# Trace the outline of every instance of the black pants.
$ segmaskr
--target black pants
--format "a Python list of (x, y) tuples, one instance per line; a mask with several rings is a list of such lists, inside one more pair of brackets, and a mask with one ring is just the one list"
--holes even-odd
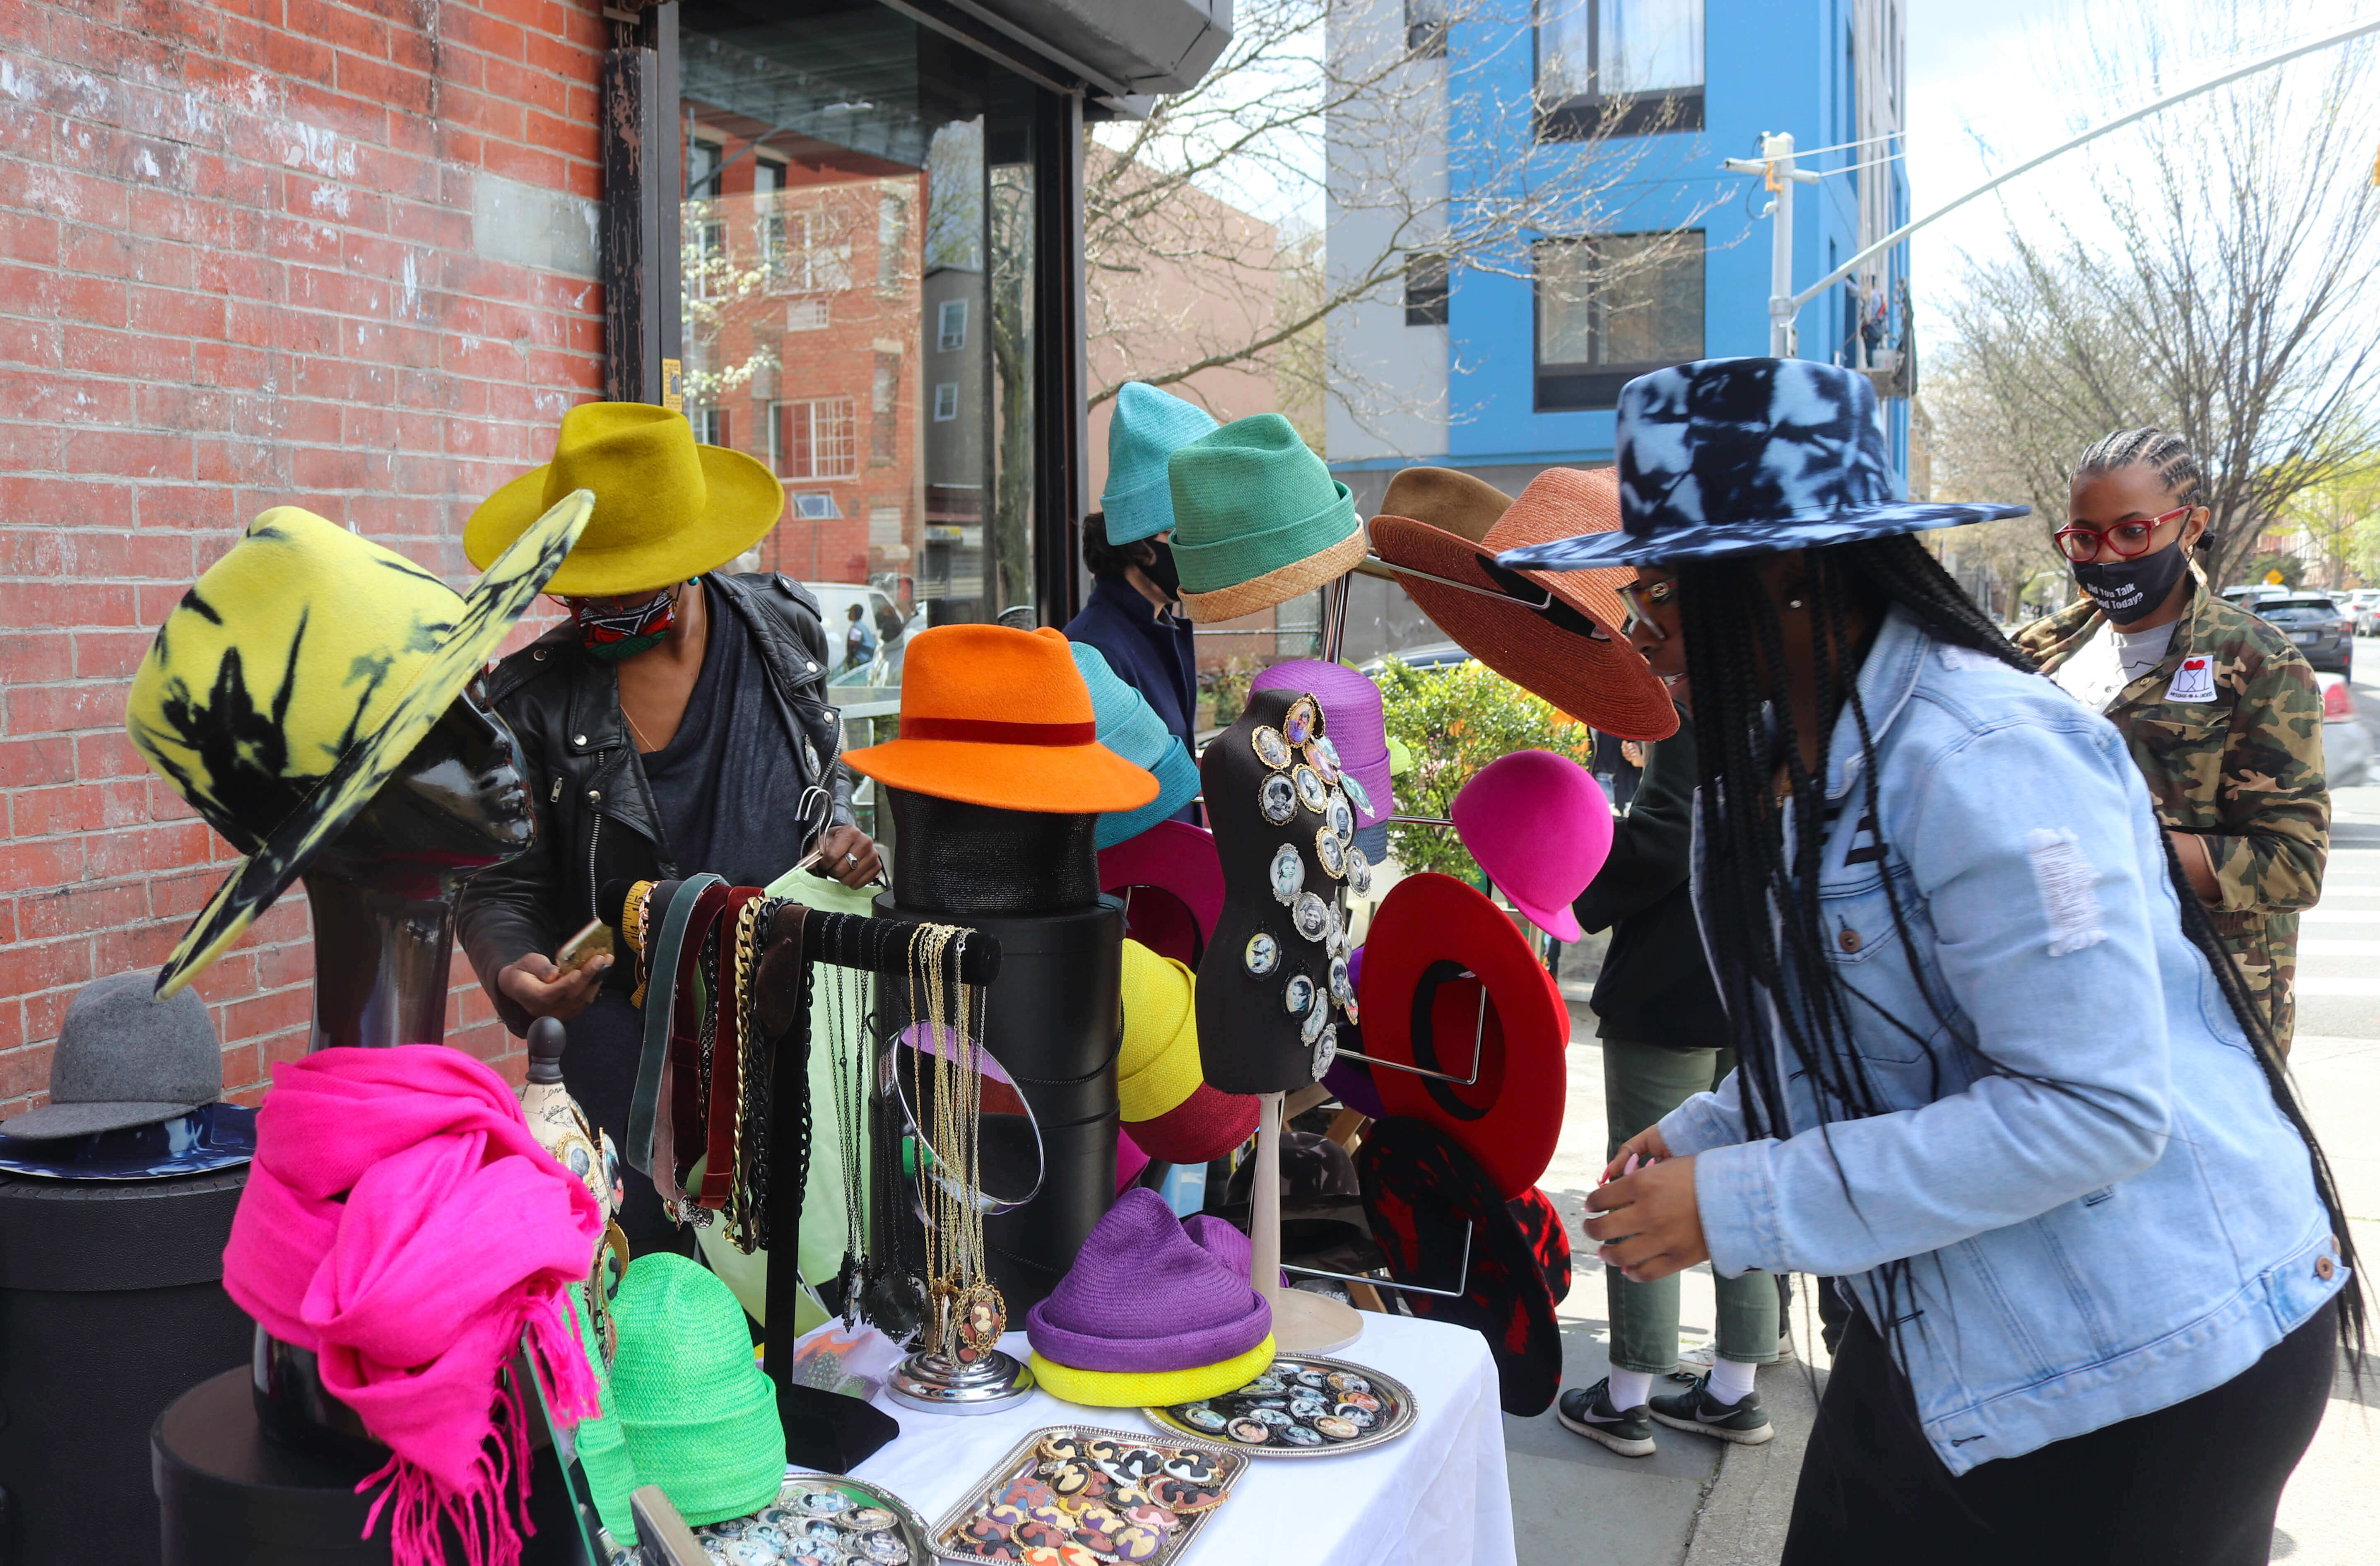
[(1919, 1433), (1908, 1384), (1864, 1314), (1855, 1313), (1834, 1364), (1804, 1459), (1780, 1566), (1854, 1566), (1866, 1562), (1961, 1566), (2262, 1566), (2268, 1559), (2279, 1494), (2319, 1425), (2335, 1372), (2337, 1304), (2325, 1306), (2234, 1379), (2181, 1403), (1950, 1476)]

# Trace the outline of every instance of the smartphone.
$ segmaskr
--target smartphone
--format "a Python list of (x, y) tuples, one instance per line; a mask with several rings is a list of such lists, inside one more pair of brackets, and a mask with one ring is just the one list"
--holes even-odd
[(556, 956), (557, 968), (564, 973), (575, 972), (596, 957), (613, 955), (614, 948), (613, 933), (610, 926), (599, 919), (590, 922), (565, 942)]

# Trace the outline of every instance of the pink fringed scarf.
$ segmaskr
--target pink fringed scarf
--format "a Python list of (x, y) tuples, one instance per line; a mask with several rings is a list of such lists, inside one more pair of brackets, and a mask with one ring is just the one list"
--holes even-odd
[(597, 1385), (580, 1346), (565, 1288), (586, 1277), (603, 1223), (594, 1198), (534, 1139), (510, 1090), (492, 1070), (440, 1045), (330, 1049), (277, 1067), (258, 1121), (258, 1150), (225, 1254), (225, 1286), (234, 1300), (276, 1338), (317, 1353), (324, 1383), (395, 1455), (358, 1489), (388, 1480), (366, 1522), (366, 1537), (387, 1509), (397, 1566), (443, 1562), (442, 1522), (461, 1538), (472, 1566), (516, 1566), (528, 1521), (527, 1391), (499, 1374), (526, 1340), (559, 1419), (594, 1416)]

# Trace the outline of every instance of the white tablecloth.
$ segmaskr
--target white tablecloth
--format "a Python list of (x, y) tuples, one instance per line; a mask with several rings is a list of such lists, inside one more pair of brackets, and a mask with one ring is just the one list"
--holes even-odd
[[(1366, 1313), (1358, 1342), (1330, 1356), (1378, 1369), (1411, 1388), (1419, 1408), (1415, 1427), (1382, 1448), (1326, 1459), (1251, 1459), (1248, 1471), (1184, 1558), (1186, 1566), (1512, 1566), (1515, 1556), (1497, 1380), (1486, 1340), (1471, 1330), (1409, 1318)], [(1014, 1409), (972, 1418), (927, 1414), (879, 1398), (877, 1402), (902, 1424), (902, 1436), (858, 1466), (854, 1474), (901, 1496), (932, 1527), (1030, 1430), (1070, 1423), (1133, 1431), (1153, 1428), (1137, 1410), (1085, 1409), (1038, 1390)], [(1022, 1333), (1011, 1333), (1003, 1345), (1021, 1359), (1027, 1351)]]

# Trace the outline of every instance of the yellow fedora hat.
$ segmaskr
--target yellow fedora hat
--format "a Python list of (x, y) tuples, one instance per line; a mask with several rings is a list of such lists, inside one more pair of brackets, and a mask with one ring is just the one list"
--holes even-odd
[(553, 460), (504, 484), (477, 508), (465, 527), (464, 548), (474, 565), (485, 568), (546, 510), (573, 490), (592, 491), (597, 508), (582, 539), (545, 590), (563, 596), (607, 596), (657, 590), (718, 568), (751, 547), (775, 525), (785, 506), (783, 486), (762, 463), (738, 451), (698, 444), (685, 416), (650, 403), (592, 402), (574, 407), (564, 414)]
[(574, 491), (521, 531), (467, 595), (400, 556), (296, 506), (264, 511), (171, 612), (131, 681), (125, 723), (133, 744), (220, 835), (249, 856), (200, 912), (160, 972), (157, 995), (168, 997), (224, 952), (375, 795), (491, 658), (518, 617), (534, 604), (586, 526), (595, 497)]

